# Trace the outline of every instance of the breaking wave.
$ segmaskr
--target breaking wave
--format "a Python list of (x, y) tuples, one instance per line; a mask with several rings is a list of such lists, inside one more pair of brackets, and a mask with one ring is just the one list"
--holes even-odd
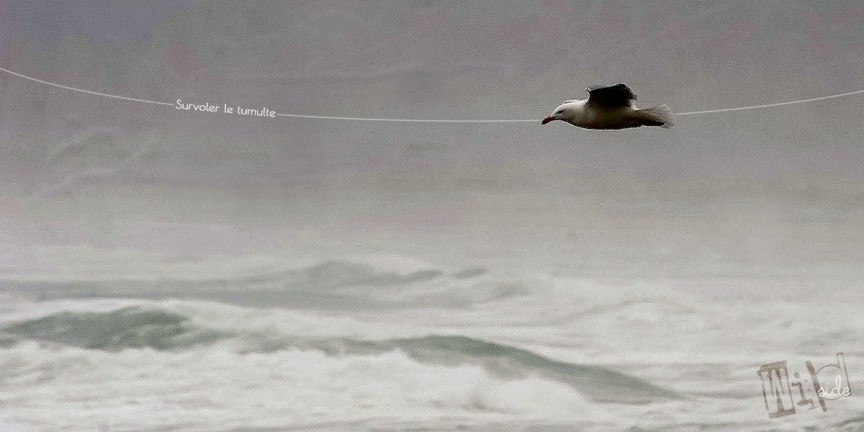
[(52, 342), (89, 349), (114, 350), (145, 347), (161, 350), (182, 348), (210, 343), (229, 336), (211, 330), (201, 329), (189, 324), (187, 318), (179, 314), (160, 310), (149, 310), (136, 307), (131, 307), (109, 312), (63, 312), (6, 326), (3, 331), (9, 334), (30, 339)]
[(570, 363), (549, 358), (531, 351), (511, 346), (458, 335), (432, 335), (424, 337), (397, 339), (375, 342), (342, 340), (350, 353), (351, 348), (381, 351), (397, 349), (421, 362), (450, 365), (471, 364), (480, 364), (491, 374), (503, 378), (526, 378), (533, 375), (557, 381), (569, 385), (594, 400), (601, 402), (637, 403), (666, 398), (681, 398), (678, 394), (640, 379), (602, 367)]
[(479, 366), (491, 376), (504, 380), (520, 380), (538, 377), (559, 382), (598, 402), (643, 403), (659, 399), (680, 398), (678, 394), (640, 379), (602, 367), (577, 364), (557, 360), (517, 347), (459, 335), (432, 335), (417, 337), (368, 340), (353, 338), (305, 338), (297, 335), (265, 334), (261, 332), (216, 330), (192, 323), (188, 316), (160, 309), (148, 309), (140, 307), (128, 307), (106, 312), (62, 312), (39, 318), (10, 324), (2, 329), (3, 333), (19, 338), (55, 343), (93, 350), (114, 351), (139, 348), (150, 348), (156, 350), (181, 350), (229, 343), (237, 353), (266, 353), (280, 351), (318, 351), (332, 358), (343, 358), (401, 352), (418, 363), (448, 367)]
[(450, 272), (413, 263), (395, 267), (384, 262), (375, 261), (331, 259), (293, 269), (188, 280), (180, 278), (130, 279), (42, 282), (36, 286), (31, 283), (12, 283), (20, 294), (35, 300), (48, 300), (62, 298), (100, 298), (195, 299), (255, 307), (277, 307), (339, 309), (363, 309), (408, 306), (419, 304), (458, 307), (506, 298), (523, 292), (518, 284), (492, 282), (481, 279), (488, 271), (483, 268), (466, 268)]

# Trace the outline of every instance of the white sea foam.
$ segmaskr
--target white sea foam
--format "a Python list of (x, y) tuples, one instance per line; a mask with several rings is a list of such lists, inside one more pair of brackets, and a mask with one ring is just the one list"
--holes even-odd
[[(35, 422), (41, 430), (64, 427), (79, 431), (105, 424), (113, 428), (189, 426), (207, 428), (217, 423), (223, 427), (279, 426), (340, 420), (345, 421), (378, 418), (396, 418), (419, 421), (436, 417), (544, 418), (609, 420), (604, 408), (588, 401), (571, 387), (539, 378), (503, 379), (490, 376), (482, 367), (469, 365), (449, 366), (420, 363), (397, 351), (371, 355), (335, 357), (316, 351), (288, 350), (270, 353), (239, 354), (217, 350), (197, 350), (167, 353), (147, 349), (110, 352), (45, 347), (35, 343), (22, 343), (7, 351), (2, 367), (12, 374), (4, 378), (4, 390), (0, 395), (10, 408), (6, 411), (11, 417)], [(54, 408), (63, 404), (77, 409), (59, 412)]]

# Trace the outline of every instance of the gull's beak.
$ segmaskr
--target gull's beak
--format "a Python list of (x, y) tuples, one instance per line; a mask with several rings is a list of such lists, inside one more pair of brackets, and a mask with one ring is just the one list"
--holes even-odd
[(541, 120), (541, 125), (544, 125), (552, 121), (557, 120), (555, 117), (550, 117), (552, 116), (548, 117), (547, 117)]

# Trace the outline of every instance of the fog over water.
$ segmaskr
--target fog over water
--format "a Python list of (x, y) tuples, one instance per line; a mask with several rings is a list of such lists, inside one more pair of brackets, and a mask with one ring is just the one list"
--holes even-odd
[[(864, 8), (858, 2), (496, 1), (257, 2), (17, 1), (0, 2), (0, 68), (61, 86), (155, 102), (130, 101), (52, 86), (0, 71), (0, 430), (230, 430), (723, 431), (864, 430), (860, 390), (864, 388), (864, 324), (860, 312), (864, 282), (864, 150), (860, 95), (771, 108), (679, 116), (673, 129), (587, 130), (539, 121), (564, 99), (583, 98), (586, 85), (625, 82), (637, 93), (640, 108), (666, 103), (679, 113), (801, 100), (864, 89)], [(819, 403), (807, 359), (833, 384), (828, 364), (837, 364), (841, 352), (851, 396)], [(794, 414), (769, 419), (778, 409), (758, 371), (763, 365), (786, 360), (784, 407), (803, 400)], [(532, 119), (537, 122), (487, 123), (373, 122), (269, 116), (269, 112), (300, 115), (408, 119)], [(220, 107), (212, 112), (177, 109), (178, 103)]]

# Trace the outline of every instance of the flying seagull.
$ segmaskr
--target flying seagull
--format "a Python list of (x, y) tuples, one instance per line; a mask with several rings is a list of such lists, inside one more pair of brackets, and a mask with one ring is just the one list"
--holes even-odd
[(589, 129), (620, 129), (644, 126), (659, 126), (667, 129), (673, 125), (673, 112), (666, 104), (644, 109), (637, 109), (632, 103), (638, 98), (627, 85), (620, 83), (615, 85), (601, 86), (590, 86), (585, 89), (590, 94), (587, 99), (568, 100), (558, 106), (552, 114), (541, 121), (544, 125), (555, 120), (561, 120), (576, 126)]

